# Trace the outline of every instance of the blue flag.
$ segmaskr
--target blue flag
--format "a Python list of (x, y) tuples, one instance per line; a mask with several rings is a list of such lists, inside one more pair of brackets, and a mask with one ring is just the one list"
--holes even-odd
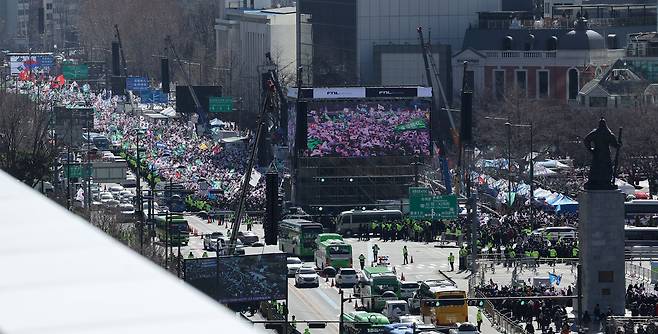
[(549, 282), (552, 284), (560, 285), (561, 280), (562, 276), (563, 275), (557, 275), (549, 272)]

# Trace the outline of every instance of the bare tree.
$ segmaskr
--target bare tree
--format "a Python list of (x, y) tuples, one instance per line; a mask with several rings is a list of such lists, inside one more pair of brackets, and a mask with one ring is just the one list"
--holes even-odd
[(48, 129), (49, 117), (46, 111), (41, 108), (38, 103), (32, 101), (28, 96), (8, 93), (0, 92), (0, 167), (19, 180), (32, 186), (49, 174), (49, 170), (55, 159), (55, 149), (50, 140)]

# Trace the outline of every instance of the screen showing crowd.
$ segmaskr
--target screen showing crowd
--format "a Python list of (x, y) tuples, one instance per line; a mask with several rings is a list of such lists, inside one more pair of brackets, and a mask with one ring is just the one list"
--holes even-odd
[(308, 110), (308, 155), (314, 157), (353, 157), (429, 155), (429, 123), (430, 105), (428, 101), (420, 100), (382, 100), (378, 101), (314, 101), (309, 103)]

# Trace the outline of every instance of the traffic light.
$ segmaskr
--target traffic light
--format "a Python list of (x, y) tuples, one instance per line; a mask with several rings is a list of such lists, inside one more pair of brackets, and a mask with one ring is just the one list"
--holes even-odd
[(278, 231), (278, 226), (279, 208), (278, 204), (279, 200), (278, 191), (278, 174), (274, 172), (269, 172), (265, 174), (266, 180), (266, 207), (265, 218), (264, 222), (265, 242), (268, 245), (273, 245), (277, 243)]
[(470, 306), (474, 306), (483, 307), (484, 305), (484, 301), (482, 300), (473, 299), (469, 299), (467, 303), (469, 307)]

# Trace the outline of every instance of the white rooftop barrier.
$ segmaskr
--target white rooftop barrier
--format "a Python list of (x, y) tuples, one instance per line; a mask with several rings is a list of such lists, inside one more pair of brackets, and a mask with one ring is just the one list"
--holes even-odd
[(259, 333), (259, 331), (213, 300), (89, 224), (0, 170), (0, 334), (59, 333), (113, 333), (159, 333), (199, 333), (207, 331), (221, 331), (225, 333)]

